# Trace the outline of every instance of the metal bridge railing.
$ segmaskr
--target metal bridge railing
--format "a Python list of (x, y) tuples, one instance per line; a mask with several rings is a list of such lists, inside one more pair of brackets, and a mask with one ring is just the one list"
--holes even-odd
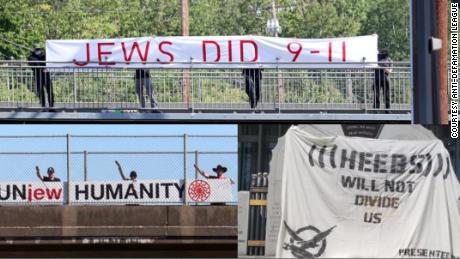
[[(256, 110), (269, 112), (318, 111), (354, 111), (365, 112), (373, 110), (373, 100), (374, 68), (367, 67), (368, 63), (363, 63), (362, 67), (348, 68), (265, 68), (262, 73), (260, 100)], [(154, 95), (160, 110), (168, 111), (189, 112), (194, 110), (220, 112), (235, 112), (251, 111), (241, 68), (214, 69), (192, 68), (185, 69), (159, 68), (150, 69), (150, 78), (154, 86)], [(136, 109), (140, 107), (135, 88), (134, 69), (100, 68), (49, 68), (54, 91), (55, 108), (67, 110), (125, 110)], [(11, 110), (41, 108), (32, 69), (26, 62), (16, 61), (0, 61), (0, 108)], [(391, 88), (391, 109), (406, 112), (410, 110), (411, 89), (410, 84), (410, 62), (393, 62), (393, 71), (390, 76)], [(384, 107), (383, 94), (380, 107)]]
[[(196, 171), (193, 164), (197, 164), (212, 176), (212, 168), (221, 163), (228, 168), (227, 177), (237, 182), (237, 155), (236, 144), (230, 145), (238, 139), (236, 135), (91, 135), (48, 135), (0, 136), (0, 163), (2, 167), (0, 174), (0, 206), (8, 204), (15, 206), (14, 202), (6, 202), (5, 183), (27, 183), (40, 182), (36, 175), (35, 166), (39, 167), (42, 176), (47, 176), (47, 167), (53, 167), (57, 176), (68, 190), (70, 183), (79, 182), (122, 182), (117, 166), (114, 161), (119, 161), (126, 177), (135, 169), (139, 181), (154, 181), (169, 180), (192, 181), (196, 179), (204, 179)], [(236, 184), (232, 184), (232, 200), (227, 200), (226, 204), (233, 204), (237, 202)], [(209, 203), (197, 203), (185, 198), (179, 203), (186, 204), (197, 204), (204, 205)], [(69, 201), (68, 192), (64, 193), (64, 201)], [(206, 139), (206, 145), (202, 144), (202, 139)], [(25, 205), (20, 201), (17, 205)], [(99, 205), (105, 205), (102, 200)], [(231, 146), (236, 147), (232, 151)]]

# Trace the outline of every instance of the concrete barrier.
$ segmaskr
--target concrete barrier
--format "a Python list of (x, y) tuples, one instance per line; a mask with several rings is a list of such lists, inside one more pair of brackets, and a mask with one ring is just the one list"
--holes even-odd
[(231, 206), (32, 206), (22, 207), (1, 207), (0, 212), (0, 237), (14, 239), (19, 238), (23, 240), (29, 238), (33, 239), (53, 237), (57, 239), (93, 237), (157, 237), (161, 239), (181, 239), (185, 237), (193, 239), (193, 237), (206, 238), (234, 238), (236, 244), (237, 228), (237, 206)]

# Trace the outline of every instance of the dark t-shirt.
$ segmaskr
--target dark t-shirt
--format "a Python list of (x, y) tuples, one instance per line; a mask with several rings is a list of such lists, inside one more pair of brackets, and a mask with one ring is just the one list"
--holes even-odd
[(43, 176), (43, 181), (46, 182), (60, 182), (61, 180), (59, 178), (55, 177), (52, 179), (49, 178), (51, 177), (46, 176), (44, 178)]

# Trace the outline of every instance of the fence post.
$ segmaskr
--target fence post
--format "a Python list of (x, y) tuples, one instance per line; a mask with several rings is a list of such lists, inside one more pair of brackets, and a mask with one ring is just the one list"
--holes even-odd
[(70, 155), (71, 157), (70, 147), (70, 143), (71, 135), (69, 134), (66, 135), (67, 153), (67, 182), (66, 186), (67, 190), (67, 204), (70, 205), (70, 194), (69, 196), (70, 186), (71, 168), (70, 164), (71, 160)]
[(74, 105), (76, 105), (77, 101), (77, 95), (76, 82), (75, 69), (73, 69), (73, 83), (74, 99)]
[(84, 180), (86, 183), (87, 179), (87, 157), (88, 153), (85, 149), (84, 154)]
[[(200, 164), (198, 162), (199, 151), (195, 150), (195, 163), (196, 165)], [(199, 178), (198, 177), (198, 173), (196, 167), (195, 169), (195, 179)]]
[(184, 180), (184, 205), (187, 205), (188, 201), (187, 189), (188, 185), (187, 187), (187, 142), (188, 138), (187, 134), (184, 134), (183, 137), (183, 150), (184, 158), (183, 156), (184, 174), (183, 176)]

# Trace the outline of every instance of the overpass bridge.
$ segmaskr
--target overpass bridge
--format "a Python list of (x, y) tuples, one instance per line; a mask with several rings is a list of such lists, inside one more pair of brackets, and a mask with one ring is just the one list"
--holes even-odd
[(0, 209), (0, 254), (4, 257), (100, 257), (106, 256), (125, 257), (237, 257), (237, 205), (219, 206), (160, 206), (5, 206)]
[[(241, 68), (193, 68), (194, 64), (190, 64), (190, 68), (184, 69), (161, 67), (150, 69), (150, 78), (154, 86), (154, 96), (158, 104), (158, 109), (141, 108), (135, 90), (134, 69), (102, 68), (55, 68), (49, 69), (53, 85), (55, 104), (53, 108), (44, 108), (40, 106), (33, 74), (34, 67), (28, 65), (26, 61), (0, 61), (0, 119), (5, 121), (52, 122), (133, 122), (192, 123), (197, 122), (228, 123), (297, 121), (301, 122), (328, 121), (409, 122), (411, 118), (410, 111), (411, 87), (411, 74), (409, 62), (394, 62), (391, 77), (391, 109), (373, 109), (373, 95), (374, 69), (366, 63), (354, 68), (311, 68), (311, 64), (305, 68), (264, 68), (260, 88), (260, 100), (257, 108), (251, 109)], [(262, 69), (265, 64), (259, 64)]]

